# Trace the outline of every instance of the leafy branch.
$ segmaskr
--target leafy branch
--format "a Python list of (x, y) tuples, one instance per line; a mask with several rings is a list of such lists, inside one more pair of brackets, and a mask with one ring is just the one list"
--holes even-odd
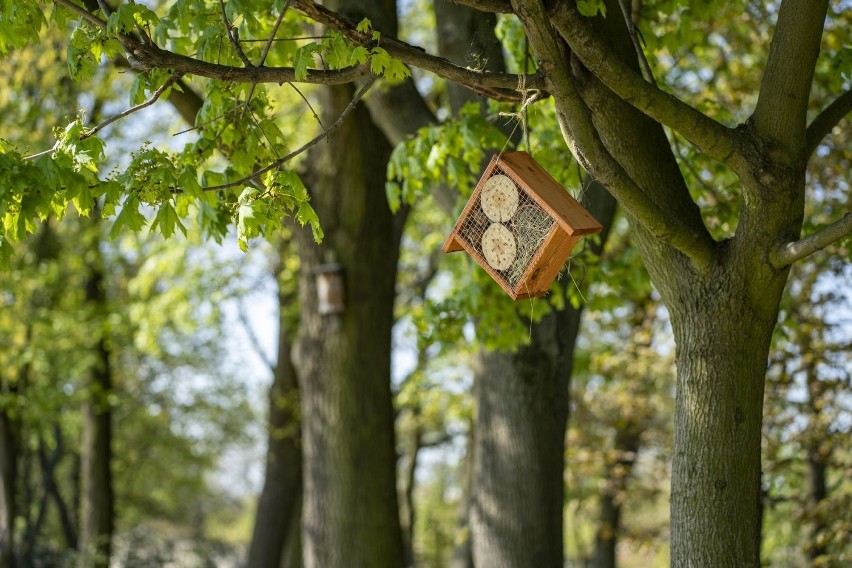
[[(498, 100), (519, 101), (518, 85), (522, 84), (531, 89), (540, 89), (543, 83), (540, 74), (520, 75), (472, 69), (456, 65), (445, 59), (428, 53), (421, 48), (385, 35), (381, 35), (381, 49), (377, 47), (372, 33), (358, 30), (358, 26), (340, 15), (310, 0), (292, 0), (290, 5), (312, 19), (342, 33), (350, 40), (361, 46), (373, 46), (405, 64), (420, 68), (462, 85), (480, 94)], [(212, 63), (159, 48), (151, 42), (140, 42), (133, 38), (119, 33), (117, 38), (125, 48), (132, 67), (139, 71), (147, 71), (154, 68), (167, 69), (187, 75), (196, 75), (227, 82), (270, 83), (300, 82), (333, 85), (353, 82), (371, 71), (368, 65), (360, 64), (336, 70), (308, 69), (304, 75), (292, 67), (268, 67), (249, 64), (239, 67)], [(108, 23), (92, 13), (68, 0), (52, 0), (56, 4), (62, 6), (77, 14), (96, 27), (109, 30)]]
[(332, 124), (320, 134), (295, 150), (267, 165), (238, 180), (217, 185), (204, 187), (203, 191), (217, 191), (233, 187), (246, 185), (263, 174), (275, 169), (279, 168), (284, 164), (315, 145), (328, 136), (342, 124), (376, 80), (376, 76), (371, 76), (365, 84), (359, 88), (348, 105), (333, 124)]

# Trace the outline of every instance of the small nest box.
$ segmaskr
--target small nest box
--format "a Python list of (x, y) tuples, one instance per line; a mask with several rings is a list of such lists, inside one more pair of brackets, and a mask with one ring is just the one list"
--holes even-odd
[(582, 236), (601, 231), (602, 227), (563, 187), (526, 152), (509, 152), (499, 156), (495, 154), (443, 246), (444, 253), (465, 249), (514, 300), (545, 295), (574, 247)]

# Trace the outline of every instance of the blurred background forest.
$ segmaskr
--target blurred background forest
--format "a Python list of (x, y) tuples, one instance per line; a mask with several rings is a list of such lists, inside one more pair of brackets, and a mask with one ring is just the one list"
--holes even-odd
[[(310, 269), (329, 260), (323, 248), (310, 248), (311, 229), (291, 223), (240, 250), (236, 229), (222, 220), (219, 234), (192, 218), (150, 231), (117, 231), (80, 198), (77, 209), (42, 222), (33, 236), (15, 245), (10, 268), (0, 272), (0, 457), (3, 561), (22, 566), (71, 566), (84, 548), (84, 535), (112, 535), (113, 566), (245, 566), (298, 566), (300, 490), (310, 472), (301, 472), (301, 419), (316, 406), (299, 402), (306, 355), (291, 346), (317, 304)], [(355, 250), (343, 264), (359, 262), (357, 278), (384, 278), (391, 329), (390, 362), (374, 379), (345, 383), (354, 389), (390, 388), (393, 404), (397, 500), (408, 565), (424, 567), (469, 566), (471, 480), (489, 467), (474, 463), (473, 447), (490, 434), (474, 429), (476, 412), (511, 412), (518, 381), (538, 389), (526, 367), (548, 363), (557, 379), (544, 394), (568, 416), (564, 456), (563, 547), (566, 566), (666, 567), (674, 380), (674, 345), (668, 318), (631, 242), (626, 221), (617, 210), (606, 214), (608, 231), (579, 245), (548, 297), (513, 303), (463, 254), (444, 256), (439, 250), (485, 159), (507, 142), (528, 150), (577, 197), (595, 190), (566, 154), (549, 100), (527, 108), (528, 141), (521, 140), (515, 105), (488, 101), (414, 70), (414, 82), (439, 120), (380, 155), (362, 157), (404, 224), (386, 250)], [(791, 274), (768, 368), (763, 443), (763, 560), (770, 567), (852, 565), (852, 277), (847, 240), (798, 263)], [(712, 12), (658, 0), (633, 3), (655, 73), (699, 108), (731, 123), (744, 118), (771, 28), (773, 3), (714, 3)], [(7, 77), (0, 88), (0, 138), (14, 141), (25, 155), (53, 146), (54, 129), (82, 110), (93, 124), (128, 107), (139, 84), (120, 59), (106, 59), (76, 83), (68, 30), (43, 29), (37, 46), (11, 52), (3, 62)], [(144, 139), (154, 148), (179, 148), (217, 138), (236, 153), (274, 157), (273, 143), (295, 148), (342, 104), (322, 87), (258, 89), (254, 97), (276, 105), (243, 128), (191, 129), (215, 117), (211, 107), (224, 93), (196, 78), (191, 85), (209, 101), (190, 125), (179, 94), (108, 128), (107, 164), (125, 168)], [(464, 64), (530, 68), (522, 30), (515, 20), (503, 16), (465, 28), (465, 9), (441, 0), (399, 2), (400, 36)], [(809, 223), (822, 223), (849, 209), (852, 133), (847, 119), (811, 161)], [(717, 237), (737, 224), (736, 179), (672, 134), (682, 169)], [(334, 211), (323, 159), (343, 162), (353, 144), (373, 145), (370, 129), (359, 125), (356, 131), (339, 131), (301, 159), (298, 166), (332, 248), (346, 212)], [(834, 1), (825, 40), (828, 54), (852, 43), (849, 8)], [(562, 314), (579, 329), (575, 347), (551, 354), (546, 334)], [(850, 79), (833, 71), (829, 60), (819, 69), (814, 90), (826, 99)], [(480, 401), (476, 385), (505, 371), (504, 401)], [(315, 36), (316, 31), (294, 12), (284, 20), (290, 37)], [(252, 22), (233, 18), (243, 37), (262, 36), (275, 20)], [(163, 18), (176, 16), (176, 2), (144, 2)], [(361, 318), (361, 341), (372, 341), (369, 310), (346, 318)], [(452, 186), (449, 194), (425, 190), (441, 182)], [(314, 40), (302, 38), (280, 49), (292, 51)], [(547, 405), (529, 421), (552, 419)], [(276, 511), (292, 511), (290, 520), (272, 520)], [(538, 459), (521, 448), (518, 460)], [(370, 515), (370, 503), (351, 515)], [(366, 111), (350, 120), (370, 122)], [(533, 444), (519, 432), (518, 445)], [(742, 108), (743, 117), (723, 115)]]

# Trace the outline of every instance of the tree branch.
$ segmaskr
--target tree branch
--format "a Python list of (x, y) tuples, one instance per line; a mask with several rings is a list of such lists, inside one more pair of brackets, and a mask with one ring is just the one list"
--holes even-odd
[[(202, 61), (152, 46), (136, 44), (128, 55), (133, 68), (138, 71), (147, 71), (153, 68), (168, 69), (188, 75), (202, 76), (227, 82), (260, 83), (274, 83), (297, 82), (295, 70), (289, 67), (236, 67)], [(369, 65), (363, 64), (336, 70), (321, 70), (309, 69), (305, 78), (297, 80), (299, 82), (332, 85), (350, 83), (369, 73)]]
[(783, 0), (780, 5), (775, 31), (773, 35), (757, 102), (751, 119), (759, 136), (764, 139), (773, 141), (784, 149), (792, 156), (798, 158), (805, 142), (806, 116), (813, 74), (819, 51), (823, 28), (828, 6), (828, 0)]
[(852, 90), (847, 90), (837, 98), (817, 115), (807, 128), (806, 133), (806, 156), (810, 156), (821, 142), (842, 119), (852, 111)]
[(807, 237), (779, 246), (770, 252), (770, 264), (777, 269), (781, 269), (816, 252), (837, 241), (852, 234), (852, 213), (846, 213), (841, 219), (824, 227)]
[[(484, 96), (501, 101), (518, 101), (522, 97), (517, 91), (518, 85), (523, 84), (529, 89), (541, 89), (543, 82), (540, 74), (520, 75), (482, 71), (458, 66), (445, 59), (427, 53), (421, 48), (414, 46), (388, 36), (382, 36), (379, 43), (391, 55), (404, 63), (433, 73), (438, 76), (460, 84)], [(187, 75), (196, 75), (227, 82), (272, 83), (296, 82), (294, 68), (253, 66), (239, 67), (217, 64), (199, 60), (163, 49), (151, 44), (143, 44), (127, 36), (118, 36), (128, 52), (128, 60), (136, 71), (147, 71), (154, 68), (167, 69)], [(372, 35), (358, 32), (354, 23), (310, 0), (292, 0), (291, 5), (310, 18), (342, 33), (357, 44), (368, 45), (373, 44)], [(367, 74), (369, 69), (366, 64), (338, 70), (308, 70), (306, 77), (298, 82), (332, 85), (350, 83)], [(57, 4), (69, 9), (98, 27), (105, 28), (107, 23), (69, 0), (52, 0)]]
[(376, 77), (372, 76), (355, 94), (353, 98), (335, 122), (327, 129), (317, 136), (297, 149), (276, 160), (267, 166), (263, 167), (240, 179), (233, 182), (212, 186), (204, 187), (203, 191), (215, 191), (248, 184), (263, 174), (274, 169), (278, 168), (288, 161), (312, 147), (328, 136), (341, 125), (375, 81)]
[[(278, 16), (268, 39), (262, 51), (258, 66), (263, 66), (277, 34), (281, 23), (289, 7), (291, 0), (286, 0)], [(246, 97), (246, 101), (242, 113), (244, 114), (246, 109), (248, 109), (257, 85), (256, 83), (251, 85), (251, 87)], [(288, 83), (292, 86), (292, 83)]]
[[(460, 84), (484, 96), (498, 100), (511, 101), (520, 101), (520, 94), (516, 91), (521, 82), (529, 89), (543, 89), (543, 82), (540, 74), (521, 76), (507, 73), (483, 71), (459, 66), (443, 58), (432, 55), (421, 48), (382, 34), (378, 44), (391, 55), (404, 63), (433, 73), (438, 76)], [(292, 4), (294, 8), (310, 18), (342, 33), (348, 38), (358, 44), (368, 44), (372, 41), (371, 34), (358, 32), (355, 24), (342, 16), (310, 0), (293, 0)]]
[[(641, 189), (606, 148), (594, 126), (590, 112), (574, 86), (560, 49), (539, 0), (513, 0), (514, 11), (525, 26), (529, 40), (547, 74), (548, 86), (553, 92), (560, 126), (569, 149), (581, 165), (606, 187), (621, 205), (648, 230), (663, 242), (667, 243), (691, 258), (698, 268), (709, 265), (712, 254), (713, 241), (704, 227), (689, 227), (680, 219), (663, 209)], [(642, 79), (638, 78), (642, 84), (651, 86)]]
[(93, 14), (84, 8), (75, 4), (69, 0), (53, 0), (54, 4), (59, 5), (77, 14), (90, 23), (100, 28), (105, 29), (107, 26), (106, 22), (97, 16)]
[(557, 2), (551, 16), (551, 20), (561, 35), (586, 67), (592, 71), (605, 85), (625, 101), (653, 119), (678, 132), (703, 152), (714, 159), (725, 162), (734, 154), (737, 146), (735, 131), (719, 123), (672, 95), (661, 90), (645, 80), (618, 57), (594, 31), (589, 21), (578, 12), (573, 2)]

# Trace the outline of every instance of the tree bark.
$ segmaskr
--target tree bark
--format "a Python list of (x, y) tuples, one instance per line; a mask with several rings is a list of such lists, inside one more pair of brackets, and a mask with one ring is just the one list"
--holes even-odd
[(279, 323), (278, 360), (273, 372), (273, 383), (270, 388), (269, 405), (268, 445), (264, 485), (259, 499), (248, 559), (248, 566), (255, 568), (277, 568), (281, 566), (285, 546), (294, 533), (291, 525), (298, 522), (299, 501), (302, 485), (302, 463), (298, 409), (299, 401), (298, 382), (291, 358), (290, 330), (284, 314), (287, 307), (293, 299), (279, 290)]
[(86, 396), (83, 405), (83, 432), (81, 448), (82, 505), (80, 538), (81, 544), (81, 567), (108, 568), (110, 560), (114, 517), (114, 499), (111, 468), (112, 456), (112, 415), (109, 398), (112, 391), (112, 372), (106, 322), (108, 314), (107, 296), (104, 287), (104, 274), (100, 252), (99, 223), (95, 220), (89, 226), (91, 244), (90, 250), (93, 260), (89, 267), (89, 274), (85, 288), (85, 300), (93, 316), (94, 332), (98, 335), (94, 346), (95, 362), (89, 373)]
[[(309, 568), (361, 567), (378, 568), (403, 566), (403, 548), (397, 501), (395, 471), (394, 418), (390, 386), (391, 332), (397, 259), (404, 214), (391, 215), (383, 192), (390, 147), (360, 105), (337, 131), (311, 154), (308, 181), (314, 207), (323, 223), (325, 238), (322, 247), (315, 245), (308, 231), (296, 231), (300, 255), (300, 329), (294, 357), (302, 398), (304, 493), (302, 536), (305, 566)], [(341, 314), (319, 314), (315, 274), (317, 267), (330, 261), (342, 265), (345, 309)], [(349, 103), (353, 90), (347, 86), (324, 90), (322, 104), (324, 116), (330, 123)]]
[(542, 567), (562, 565), (564, 434), (568, 410), (568, 382), (570, 374), (571, 350), (559, 341), (573, 335), (567, 311), (550, 313), (532, 329), (533, 341), (514, 353), (497, 351), (481, 355), (476, 386), (476, 441), (472, 506), (470, 518), (474, 565), (484, 567)]

